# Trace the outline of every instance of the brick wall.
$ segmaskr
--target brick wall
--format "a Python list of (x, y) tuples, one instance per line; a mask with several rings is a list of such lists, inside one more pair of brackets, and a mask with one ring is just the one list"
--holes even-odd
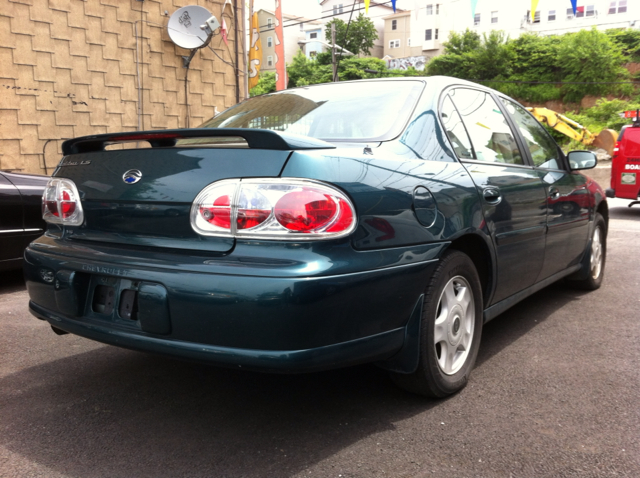
[[(61, 158), (61, 140), (83, 135), (122, 131), (145, 129), (179, 128), (187, 125), (185, 99), (185, 70), (182, 58), (190, 52), (173, 45), (166, 30), (170, 14), (182, 6), (200, 4), (219, 19), (225, 0), (144, 0), (0, 0), (0, 169), (43, 174), (50, 173)], [(236, 103), (236, 76), (233, 66), (223, 63), (208, 47), (198, 51), (191, 63), (188, 78), (189, 126), (193, 127), (222, 110)], [(235, 63), (232, 8), (226, 6), (225, 17), (229, 30), (228, 47), (218, 33), (209, 45), (228, 63)], [(244, 56), (240, 45), (239, 56), (242, 70)], [(244, 96), (240, 76), (240, 100)], [(241, 30), (237, 38), (244, 38)]]

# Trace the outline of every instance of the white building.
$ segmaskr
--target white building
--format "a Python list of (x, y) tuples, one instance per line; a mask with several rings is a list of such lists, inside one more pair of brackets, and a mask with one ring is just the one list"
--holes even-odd
[[(322, 8), (322, 16), (325, 23), (329, 22), (334, 18), (338, 18), (348, 23), (350, 16), (352, 20), (356, 19), (360, 13), (365, 13), (363, 0), (323, 0), (319, 2)], [(370, 0), (370, 4), (367, 17), (372, 20), (376, 29), (378, 34), (378, 38), (370, 52), (370, 56), (382, 58), (384, 54), (384, 41), (385, 17), (393, 13), (393, 9), (391, 5), (390, 1), (376, 0)], [(354, 1), (355, 1), (355, 8), (351, 17)], [(336, 43), (341, 43), (340, 39), (336, 39)], [(324, 29), (321, 35), (324, 37)], [(325, 40), (325, 38), (320, 39)]]
[(527, 0), (508, 1), (502, 0), (479, 0), (473, 13), (470, 0), (440, 0), (420, 2), (419, 11), (401, 12), (385, 17), (384, 42), (384, 55), (390, 62), (390, 67), (400, 67), (422, 61), (422, 65), (428, 59), (443, 53), (443, 43), (447, 41), (450, 32), (463, 32), (468, 28), (480, 34), (488, 33), (492, 30), (500, 30), (513, 39), (524, 33), (532, 32), (544, 35), (564, 34), (594, 27), (600, 30), (619, 28), (640, 28), (640, 0), (578, 0), (577, 11), (574, 16), (570, 1), (546, 0), (539, 0), (533, 20), (531, 16), (531, 2)]

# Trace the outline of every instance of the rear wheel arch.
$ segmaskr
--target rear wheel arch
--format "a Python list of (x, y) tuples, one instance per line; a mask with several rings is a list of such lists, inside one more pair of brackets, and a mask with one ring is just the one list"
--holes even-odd
[(479, 235), (473, 234), (468, 234), (454, 240), (446, 250), (454, 249), (467, 255), (473, 263), (476, 269), (482, 289), (483, 303), (488, 304), (493, 289), (494, 271), (492, 255), (489, 247), (486, 242)]

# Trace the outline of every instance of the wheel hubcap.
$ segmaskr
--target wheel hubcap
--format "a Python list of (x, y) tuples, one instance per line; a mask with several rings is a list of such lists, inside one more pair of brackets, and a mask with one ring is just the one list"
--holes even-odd
[(437, 361), (442, 372), (448, 375), (454, 374), (460, 370), (467, 359), (472, 343), (475, 320), (475, 310), (473, 293), (469, 284), (463, 276), (456, 276), (445, 285), (439, 300), (434, 332), (434, 343)]
[(593, 279), (597, 279), (600, 275), (602, 268), (603, 250), (601, 236), (601, 232), (600, 227), (596, 227), (593, 235), (591, 251), (590, 266), (591, 274)]

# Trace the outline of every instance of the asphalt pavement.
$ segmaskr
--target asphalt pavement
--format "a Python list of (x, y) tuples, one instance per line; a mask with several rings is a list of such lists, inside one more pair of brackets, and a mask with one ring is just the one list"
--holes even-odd
[(383, 371), (371, 366), (295, 376), (268, 375), (214, 368), (116, 348), (71, 335), (58, 336), (27, 312), (27, 295), (19, 273), (0, 276), (0, 477), (364, 477), (640, 477), (640, 326), (639, 322), (640, 298), (640, 206), (626, 208), (627, 201), (612, 200), (605, 282), (600, 290), (586, 294), (559, 283), (542, 290), (486, 325), (478, 359), (468, 387), (448, 400), (429, 400), (398, 390)]

